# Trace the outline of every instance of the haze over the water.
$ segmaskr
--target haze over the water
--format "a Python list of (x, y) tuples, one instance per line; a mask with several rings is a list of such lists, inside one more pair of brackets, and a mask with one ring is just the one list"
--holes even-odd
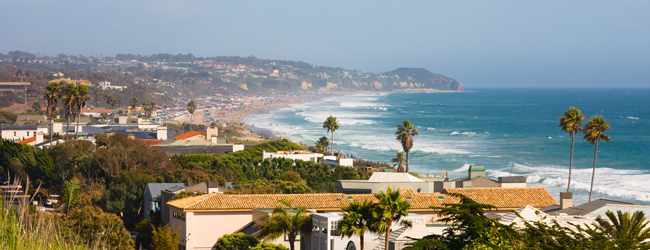
[(100, 56), (119, 54), (192, 53), (196, 56), (235, 55), (244, 56), (254, 55), (259, 58), (304, 61), (315, 65), (332, 66), (376, 72), (390, 71), (398, 67), (420, 67), (460, 80), (467, 87), (650, 87), (650, 1), (637, 0), (621, 1), (456, 1), (289, 1), (262, 0), (238, 1), (181, 0), (105, 0), (93, 1), (71, 0), (0, 0), (0, 53), (17, 50), (50, 55), (61, 53)]

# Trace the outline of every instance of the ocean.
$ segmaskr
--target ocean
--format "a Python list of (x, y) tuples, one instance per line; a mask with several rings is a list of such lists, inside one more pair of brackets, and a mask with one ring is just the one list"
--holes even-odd
[[(450, 177), (463, 177), (471, 164), (484, 165), (489, 178), (514, 175), (527, 177), (527, 186), (544, 186), (558, 200), (560, 192), (566, 191), (571, 141), (570, 135), (560, 130), (558, 117), (571, 107), (579, 108), (587, 117), (584, 125), (591, 116), (602, 115), (612, 128), (605, 133), (612, 138), (608, 143), (600, 142), (594, 188), (594, 199), (602, 198), (632, 202), (639, 205), (650, 205), (650, 93), (650, 89), (486, 89), (469, 89), (465, 92), (360, 94), (332, 97), (249, 115), (244, 121), (249, 125), (272, 131), (278, 136), (313, 145), (320, 136), (331, 137), (321, 125), (328, 115), (336, 116), (341, 127), (334, 132), (334, 148), (364, 159), (388, 163), (402, 147), (395, 138), (396, 125), (408, 118), (420, 132), (414, 138), (414, 145), (411, 151), (410, 170), (425, 175), (449, 171)], [(594, 146), (585, 141), (580, 133), (576, 135), (571, 190), (574, 194), (574, 204), (581, 204), (588, 201), (594, 156)]]

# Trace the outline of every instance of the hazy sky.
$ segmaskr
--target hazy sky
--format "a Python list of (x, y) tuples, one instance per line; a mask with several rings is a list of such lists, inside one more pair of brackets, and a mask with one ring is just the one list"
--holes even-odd
[(60, 53), (91, 55), (174, 53), (191, 53), (197, 56), (234, 55), (245, 56), (254, 55), (259, 58), (303, 61), (316, 65), (333, 66), (383, 73), (399, 67), (420, 67), (460, 80), (467, 88), (478, 87), (650, 87), (650, 1), (571, 1), (466, 1), (460, 0), (438, 1), (373, 1), (350, 0), (342, 1), (206, 0), (0, 0), (0, 53), (16, 50), (52, 55)]

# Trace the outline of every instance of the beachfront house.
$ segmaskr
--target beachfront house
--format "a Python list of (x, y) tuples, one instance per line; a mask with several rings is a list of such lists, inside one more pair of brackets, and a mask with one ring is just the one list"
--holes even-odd
[[(254, 210), (265, 209), (272, 209), (281, 205), (279, 200), (286, 199), (290, 201), (293, 206), (303, 206), (317, 214), (330, 212), (339, 213), (342, 207), (353, 201), (369, 200), (376, 202), (373, 194), (352, 194), (332, 193), (310, 194), (270, 194), (232, 195), (217, 193), (211, 193), (204, 195), (173, 200), (166, 203), (169, 210), (168, 218), (170, 226), (180, 229), (180, 249), (204, 249), (211, 248), (221, 236), (243, 230), (255, 220)], [(512, 210), (528, 205), (538, 208), (559, 204), (544, 187), (528, 187), (526, 188), (451, 188), (438, 193), (418, 193), (410, 189), (405, 189), (400, 191), (403, 198), (411, 204), (410, 213), (416, 214), (424, 218), (424, 223), (436, 230), (436, 225), (438, 212), (429, 207), (440, 206), (444, 203), (454, 203), (460, 200), (456, 197), (448, 194), (463, 194), (481, 203), (493, 205), (497, 208), (486, 212), (496, 216), (505, 214)], [(344, 247), (337, 245), (337, 249)]]
[(36, 136), (37, 132), (40, 132), (44, 134), (49, 134), (49, 127), (46, 125), (3, 125), (1, 128), (1, 138), (9, 140), (16, 141), (27, 139)]
[(337, 181), (337, 192), (351, 194), (359, 194), (363, 193), (367, 194), (376, 193), (382, 190), (386, 190), (388, 187), (404, 189), (408, 188), (418, 192), (426, 193), (441, 192), (447, 188), (481, 188), (486, 187), (503, 188), (526, 187), (526, 177), (521, 176), (499, 177), (497, 181), (486, 177), (485, 167), (481, 165), (471, 165), (468, 170), (468, 176), (450, 180), (448, 176), (432, 177), (426, 177), (418, 178), (412, 175), (405, 173), (383, 172), (374, 172), (368, 180), (341, 180)]
[(319, 153), (314, 153), (309, 151), (295, 150), (288, 150), (290, 151), (285, 151), (269, 152), (263, 151), (262, 155), (263, 159), (284, 158), (288, 159), (297, 160), (317, 162), (321, 163), (326, 164), (333, 168), (339, 165), (349, 167), (353, 167), (353, 158), (348, 158), (326, 155)]

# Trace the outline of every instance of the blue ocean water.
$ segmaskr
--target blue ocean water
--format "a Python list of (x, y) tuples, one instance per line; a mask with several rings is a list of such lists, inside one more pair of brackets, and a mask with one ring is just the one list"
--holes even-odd
[[(411, 171), (432, 175), (444, 169), (455, 177), (465, 176), (470, 164), (486, 165), (489, 177), (520, 175), (527, 176), (527, 186), (544, 186), (558, 199), (560, 192), (566, 191), (571, 137), (559, 128), (558, 117), (571, 106), (579, 108), (589, 118), (597, 114), (604, 116), (612, 129), (607, 132), (611, 139), (610, 143), (600, 143), (594, 189), (594, 197), (627, 201), (650, 206), (650, 93), (650, 89), (472, 89), (468, 92), (363, 94), (334, 97), (285, 107), (249, 116), (245, 123), (274, 131), (277, 135), (313, 145), (320, 136), (329, 136), (321, 124), (329, 114), (338, 118), (341, 127), (334, 133), (334, 147), (358, 157), (374, 161), (389, 162), (401, 148), (395, 137), (396, 125), (408, 118), (420, 132), (415, 138), (411, 156)], [(580, 204), (587, 201), (593, 167), (594, 147), (582, 139), (582, 134), (576, 134), (571, 190), (574, 194), (574, 204)]]

